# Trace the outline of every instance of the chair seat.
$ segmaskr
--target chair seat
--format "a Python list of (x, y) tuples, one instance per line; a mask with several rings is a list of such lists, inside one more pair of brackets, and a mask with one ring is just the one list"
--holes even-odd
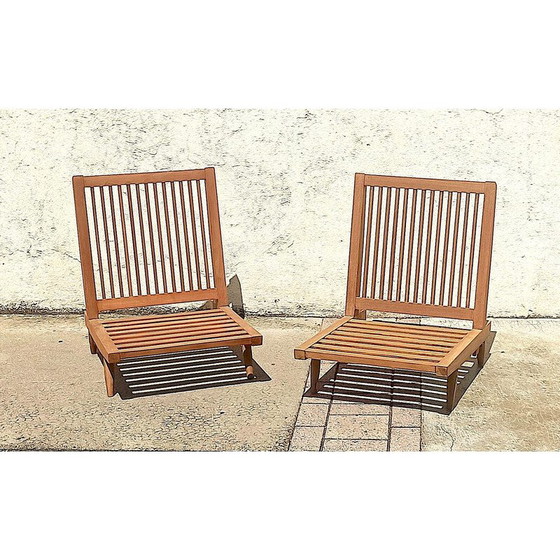
[(162, 315), (152, 315), (113, 319), (97, 319), (87, 320), (87, 326), (99, 350), (109, 363), (116, 363), (125, 358), (224, 346), (257, 345), (262, 344), (262, 336), (243, 319), (227, 306), (215, 309)]
[(295, 350), (295, 358), (300, 359), (316, 359), (379, 366), (428, 372), (444, 376), (467, 360), (489, 334), (490, 324), (481, 330), (476, 329), (470, 330), (442, 327), (360, 320), (352, 317), (343, 317)]

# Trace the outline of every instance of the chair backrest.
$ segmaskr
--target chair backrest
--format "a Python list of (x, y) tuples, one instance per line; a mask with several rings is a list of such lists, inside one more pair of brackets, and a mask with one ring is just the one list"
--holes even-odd
[(486, 320), (496, 194), (496, 183), (490, 182), (454, 181), (370, 175), (357, 173), (355, 179), (346, 308), (346, 315), (356, 315), (366, 310), (471, 320), (475, 328), (483, 328)]
[(97, 176), (74, 176), (73, 183), (80, 256), (87, 315), (91, 318), (97, 317), (99, 312), (133, 307), (213, 300), (219, 305), (227, 305), (227, 298), (215, 174), (214, 168), (193, 170)]

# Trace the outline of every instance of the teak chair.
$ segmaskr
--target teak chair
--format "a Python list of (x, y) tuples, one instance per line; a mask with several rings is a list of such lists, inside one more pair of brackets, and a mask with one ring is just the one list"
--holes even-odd
[[(490, 342), (490, 324), (486, 319), (496, 194), (496, 184), (492, 182), (453, 181), (358, 174), (355, 180), (345, 315), (294, 350), (296, 359), (311, 359), (311, 394), (317, 392), (321, 360), (336, 361), (338, 366), (347, 363), (431, 373), (447, 379), (447, 413), (454, 408), (459, 367), (475, 353), (480, 368), (488, 358)], [(466, 320), (472, 321), (472, 330), (434, 326), (365, 320), (368, 309), (372, 311)]]
[[(116, 364), (127, 358), (220, 347), (243, 347), (243, 358), (248, 378), (253, 378), (252, 345), (262, 345), (262, 336), (228, 306), (215, 175), (214, 168), (193, 170), (98, 176), (74, 176), (73, 184), (80, 256), (86, 307), (85, 320), (89, 334), (90, 350), (98, 355), (103, 365), (108, 397), (115, 394), (114, 379)], [(213, 308), (189, 312), (110, 319), (99, 319), (100, 312), (148, 306), (200, 301), (211, 300)]]

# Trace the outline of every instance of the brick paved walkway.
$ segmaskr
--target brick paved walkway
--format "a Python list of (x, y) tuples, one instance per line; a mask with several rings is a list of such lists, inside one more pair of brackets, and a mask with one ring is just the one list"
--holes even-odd
[[(421, 451), (421, 411), (416, 409), (393, 407), (384, 405), (343, 401), (336, 398), (321, 398), (304, 396), (301, 400), (297, 418), (289, 449), (291, 451)], [(321, 376), (334, 364), (327, 362), (321, 362)], [(324, 326), (333, 320), (323, 320)], [(308, 374), (306, 390), (309, 386), (310, 379)]]

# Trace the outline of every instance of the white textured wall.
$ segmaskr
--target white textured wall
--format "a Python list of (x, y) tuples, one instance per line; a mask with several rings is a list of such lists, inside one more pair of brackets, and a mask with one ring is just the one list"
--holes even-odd
[(300, 315), (337, 314), (343, 310), (354, 172), (497, 181), (498, 201), (489, 311), (494, 316), (560, 316), (560, 111), (487, 111), (269, 110), (207, 110), (169, 111), (103, 110), (0, 111), (0, 308), (7, 310), (22, 308), (75, 310), (82, 307), (82, 293), (70, 176), (216, 166), (227, 273), (239, 275), (248, 312)]

